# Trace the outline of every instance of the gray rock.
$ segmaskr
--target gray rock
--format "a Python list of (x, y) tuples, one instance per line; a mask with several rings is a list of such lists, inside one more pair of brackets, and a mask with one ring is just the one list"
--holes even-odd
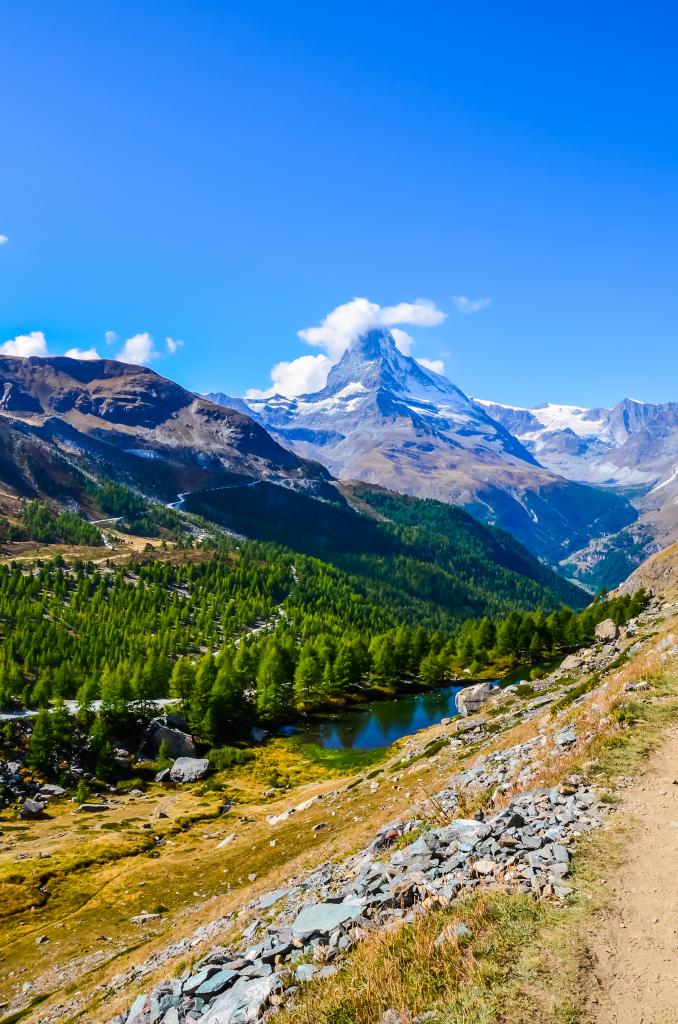
[(303, 941), (309, 939), (315, 935), (328, 935), (338, 927), (358, 918), (362, 912), (360, 904), (336, 903), (318, 903), (307, 907), (299, 914), (292, 925), (292, 934)]
[(242, 977), (230, 989), (215, 1000), (201, 1019), (201, 1024), (237, 1024), (247, 1024), (257, 1021), (268, 1004), (272, 995), (280, 986), (280, 980), (275, 974), (268, 977), (252, 979)]
[(186, 757), (195, 757), (196, 753), (195, 743), (192, 736), (187, 730), (187, 725), (184, 720), (172, 715), (154, 718), (150, 723), (142, 739), (139, 749), (140, 754), (146, 753), (157, 754), (163, 742), (170, 758)]
[(19, 812), (19, 817), (23, 819), (32, 820), (39, 819), (44, 815), (45, 809), (45, 804), (35, 799), (28, 798), (23, 803)]
[(263, 910), (269, 908), (289, 894), (290, 890), (288, 889), (279, 889), (270, 892), (260, 899), (257, 905), (259, 909)]
[(615, 642), (619, 636), (619, 629), (612, 619), (609, 618), (602, 621), (596, 625), (594, 633), (597, 640), (604, 644), (609, 644)]
[(148, 1001), (147, 996), (142, 994), (136, 998), (132, 1006), (126, 1019), (125, 1024), (146, 1024), (147, 1017)]
[(175, 761), (170, 770), (169, 777), (172, 781), (179, 783), (190, 783), (201, 780), (207, 776), (209, 769), (209, 764), (208, 760), (204, 758), (184, 757), (178, 757)]
[(313, 979), (317, 969), (313, 964), (308, 963), (304, 963), (298, 965), (295, 971), (295, 977), (300, 982), (305, 983)]
[(488, 682), (484, 682), (470, 687), (466, 687), (456, 694), (455, 699), (455, 704), (460, 714), (465, 717), (469, 716), (479, 710), (489, 697), (492, 689)]
[(107, 803), (97, 803), (87, 802), (79, 805), (76, 809), (77, 812), (84, 813), (102, 813), (112, 809), (112, 805)]
[(229, 969), (219, 970), (201, 983), (195, 991), (195, 995), (206, 1000), (210, 1000), (213, 997), (220, 994), (227, 989), (230, 985), (234, 984), (239, 975), (237, 971)]
[(66, 795), (66, 790), (62, 787), (56, 784), (48, 784), (41, 785), (38, 795), (41, 798), (49, 799), (55, 797), (62, 797)]
[(218, 966), (209, 966), (200, 970), (185, 981), (182, 988), (183, 993), (187, 995), (193, 995), (202, 984), (206, 981), (214, 974), (218, 972)]
[(555, 742), (557, 746), (563, 749), (576, 743), (577, 737), (574, 729), (567, 729), (558, 733), (555, 737)]

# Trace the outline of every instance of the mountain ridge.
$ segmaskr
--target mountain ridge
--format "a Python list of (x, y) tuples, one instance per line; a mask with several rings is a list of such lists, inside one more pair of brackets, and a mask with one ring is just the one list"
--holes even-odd
[(28, 498), (50, 489), (50, 458), (54, 469), (74, 479), (79, 475), (96, 474), (102, 465), (120, 480), (161, 501), (174, 500), (179, 492), (201, 486), (225, 485), (234, 479), (270, 479), (330, 496), (335, 493), (329, 489), (329, 474), (320, 465), (301, 458), (276, 442), (253, 418), (202, 399), (152, 370), (111, 360), (80, 360), (63, 357), (0, 357), (0, 430), (5, 441), (0, 466), (0, 482), (15, 487), (20, 495)]
[(399, 352), (390, 330), (372, 330), (355, 340), (331, 370), (323, 390), (294, 398), (279, 396), (247, 400), (254, 416), (281, 442), (305, 457), (317, 459), (340, 479), (355, 479), (412, 495), (459, 504), (486, 524), (502, 526), (553, 566), (596, 539), (623, 529), (638, 517), (625, 498), (573, 482), (543, 466), (521, 440), (452, 382)]

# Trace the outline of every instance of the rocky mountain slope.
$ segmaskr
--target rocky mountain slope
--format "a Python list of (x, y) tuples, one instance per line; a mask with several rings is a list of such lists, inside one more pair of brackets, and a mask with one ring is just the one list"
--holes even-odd
[(518, 439), (541, 464), (570, 479), (599, 485), (659, 492), (668, 489), (667, 493), (678, 493), (678, 403), (652, 404), (625, 399), (611, 409), (600, 408), (588, 409), (571, 406), (547, 404), (534, 409), (524, 409), (483, 401), (478, 403)]
[(626, 399), (611, 409), (599, 408), (591, 409), (549, 404), (533, 409), (524, 409), (480, 401), (487, 412), (516, 436), (541, 464), (571, 480), (608, 488), (627, 495), (638, 512), (638, 520), (626, 528), (617, 538), (601, 542), (597, 539), (574, 557), (571, 568), (574, 575), (584, 575), (591, 566), (604, 583), (616, 582), (654, 550), (678, 540), (678, 403), (653, 404)]
[(0, 486), (20, 496), (50, 495), (62, 501), (79, 497), (86, 475), (103, 474), (141, 489), (144, 493), (165, 502), (174, 501), (179, 493), (195, 489), (266, 480), (315, 494), (337, 496), (329, 484), (329, 475), (321, 466), (301, 458), (273, 440), (261, 426), (243, 414), (206, 401), (148, 369), (109, 360), (84, 361), (67, 358), (4, 358), (0, 358)]
[(254, 414), (280, 441), (299, 454), (320, 461), (340, 478), (376, 483), (396, 491), (460, 504), (482, 521), (502, 526), (552, 565), (596, 538), (619, 531), (637, 517), (624, 497), (567, 481), (542, 465), (515, 435), (447, 379), (399, 352), (389, 330), (373, 330), (356, 340), (331, 370), (325, 387), (319, 392), (291, 400), (280, 395), (248, 402)]

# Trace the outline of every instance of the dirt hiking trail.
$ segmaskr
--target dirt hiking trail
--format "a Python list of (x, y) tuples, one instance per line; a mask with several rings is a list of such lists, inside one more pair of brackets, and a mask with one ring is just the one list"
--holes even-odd
[(630, 826), (629, 839), (623, 852), (623, 861), (619, 869), (608, 876), (610, 905), (599, 925), (589, 936), (592, 975), (589, 988), (588, 1013), (592, 1024), (678, 1024), (678, 830), (678, 729), (674, 728), (650, 758), (646, 769), (624, 793), (620, 810)]

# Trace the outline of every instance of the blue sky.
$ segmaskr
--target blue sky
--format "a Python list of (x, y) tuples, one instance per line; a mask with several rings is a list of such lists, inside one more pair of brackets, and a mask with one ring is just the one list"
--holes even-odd
[[(424, 298), (447, 316), (428, 326), (404, 323), (417, 357), (444, 361), (447, 374), (470, 394), (516, 404), (557, 401), (607, 405), (625, 396), (654, 401), (677, 399), (678, 144), (675, 57), (676, 17), (668, 4), (468, 4), (199, 2), (7, 2), (0, 5), (0, 139), (0, 237), (0, 342), (42, 331), (50, 352), (95, 348), (103, 355), (127, 351), (145, 359), (153, 337), (154, 367), (195, 390), (267, 388), (274, 363), (325, 353), (296, 336), (356, 296), (386, 308)], [(459, 312), (453, 296), (492, 300), (477, 312)], [(185, 342), (168, 353), (166, 337)]]

